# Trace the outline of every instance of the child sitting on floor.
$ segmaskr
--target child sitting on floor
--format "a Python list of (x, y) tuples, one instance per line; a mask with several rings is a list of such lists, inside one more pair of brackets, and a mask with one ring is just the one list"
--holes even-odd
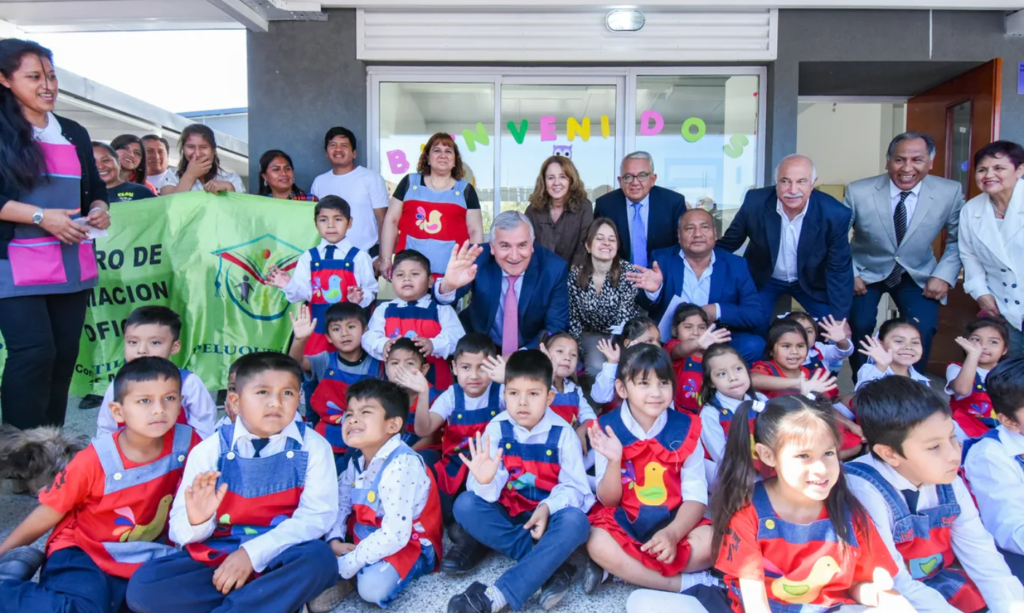
[[(846, 320), (837, 321), (830, 315), (816, 322), (808, 313), (801, 311), (795, 311), (786, 315), (785, 319), (798, 322), (806, 331), (810, 350), (804, 364), (813, 372), (820, 368), (831, 369), (831, 365), (849, 358), (856, 349), (846, 333), (847, 324)], [(819, 338), (832, 342), (822, 342)], [(820, 327), (821, 332), (820, 338), (818, 332)]]
[(615, 384), (620, 357), (623, 351), (636, 344), (650, 344), (660, 347), (661, 337), (657, 324), (651, 319), (645, 316), (639, 316), (626, 322), (623, 328), (620, 338), (621, 345), (603, 339), (598, 342), (597, 347), (607, 360), (595, 378), (591, 391), (591, 397), (595, 403), (604, 404), (611, 402), (615, 399)]
[(411, 338), (400, 338), (392, 346), (385, 363), (386, 379), (396, 384), (408, 395), (409, 409), (402, 440), (408, 445), (422, 454), (430, 467), (439, 459), (439, 452), (435, 451), (435, 435), (421, 437), (415, 433), (415, 417), (418, 410), (428, 411), (440, 393), (425, 378), (430, 366)]
[(1009, 329), (1003, 318), (985, 317), (971, 323), (965, 329), (966, 337), (957, 337), (954, 341), (964, 349), (965, 357), (962, 364), (952, 363), (947, 367), (946, 376), (947, 381), (946, 392), (951, 395), (950, 403), (957, 428), (958, 439), (962, 442), (969, 438), (979, 438), (998, 424), (984, 383), (988, 374), (1008, 352)]
[(728, 343), (731, 339), (731, 333), (726, 329), (718, 329), (702, 307), (689, 303), (682, 303), (677, 307), (672, 320), (673, 339), (666, 343), (665, 348), (672, 358), (676, 379), (675, 408), (697, 413), (701, 406), (701, 388), (703, 380), (703, 356), (706, 349), (715, 343)]
[(550, 408), (575, 429), (585, 454), (588, 448), (586, 432), (591, 422), (598, 418), (585, 397), (582, 389), (575, 380), (579, 356), (579, 348), (575, 339), (569, 333), (561, 332), (546, 337), (540, 344), (540, 350), (551, 360), (553, 367), (553, 388), (556, 394)]

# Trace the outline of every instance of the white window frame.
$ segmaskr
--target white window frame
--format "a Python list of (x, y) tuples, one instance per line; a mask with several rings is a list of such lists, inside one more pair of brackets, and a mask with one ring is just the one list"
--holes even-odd
[(624, 155), (635, 150), (636, 136), (636, 77), (649, 77), (691, 75), (713, 75), (726, 76), (751, 75), (759, 77), (758, 102), (756, 186), (763, 187), (765, 174), (766, 138), (767, 67), (761, 66), (703, 66), (663, 67), (654, 65), (629, 67), (501, 67), (428, 66), (420, 67), (396, 66), (371, 66), (367, 68), (367, 138), (369, 145), (368, 168), (380, 173), (379, 87), (382, 82), (459, 83), (494, 84), (494, 122), (492, 127), (494, 138), (494, 215), (499, 215), (501, 204), (501, 90), (503, 84), (516, 85), (616, 85), (615, 149), (616, 159), (612, 177), (617, 177), (617, 165)]

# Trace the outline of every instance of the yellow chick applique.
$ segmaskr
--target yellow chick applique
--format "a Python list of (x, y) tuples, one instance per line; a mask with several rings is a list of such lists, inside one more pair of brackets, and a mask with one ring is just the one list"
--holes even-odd
[(778, 600), (792, 604), (809, 604), (817, 599), (823, 587), (827, 585), (840, 570), (837, 562), (831, 556), (825, 556), (815, 561), (807, 578), (799, 581), (783, 576), (772, 581), (771, 588), (773, 596)]
[(665, 467), (655, 462), (649, 462), (644, 469), (644, 481), (643, 485), (636, 482), (631, 483), (630, 487), (634, 489), (638, 500), (641, 504), (649, 506), (659, 506), (664, 504), (667, 500), (667, 489), (664, 482)]
[(136, 525), (134, 515), (130, 507), (124, 507), (114, 510), (119, 517), (115, 522), (114, 536), (119, 537), (119, 542), (152, 542), (163, 533), (168, 518), (169, 508), (173, 499), (173, 495), (166, 495), (160, 500), (157, 511), (153, 519), (148, 525)]

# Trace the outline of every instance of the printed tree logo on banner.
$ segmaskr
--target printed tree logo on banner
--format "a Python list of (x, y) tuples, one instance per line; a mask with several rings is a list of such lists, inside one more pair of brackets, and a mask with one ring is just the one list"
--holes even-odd
[(218, 267), (215, 279), (215, 297), (223, 298), (225, 294), (243, 313), (256, 320), (271, 321), (281, 318), (287, 312), (289, 304), (281, 290), (267, 284), (266, 270), (272, 265), (289, 272), (295, 268), (297, 261), (304, 251), (269, 234), (266, 234), (247, 242), (215, 251), (211, 254), (218, 256)]

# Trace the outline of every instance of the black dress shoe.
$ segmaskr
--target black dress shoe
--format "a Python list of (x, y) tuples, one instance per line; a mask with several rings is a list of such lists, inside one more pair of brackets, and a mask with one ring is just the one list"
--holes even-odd
[(561, 601), (571, 588), (573, 579), (577, 569), (574, 565), (564, 562), (544, 584), (539, 600), (541, 607), (546, 611), (552, 609)]
[(444, 552), (441, 563), (441, 571), (446, 574), (457, 575), (468, 573), (476, 567), (486, 554), (486, 548), (474, 540), (472, 543), (456, 543), (453, 548), (449, 551)]
[(81, 399), (78, 408), (81, 409), (94, 409), (99, 407), (102, 403), (102, 396), (92, 394), (88, 394)]
[(602, 581), (604, 576), (604, 572), (602, 568), (594, 562), (588, 558), (585, 566), (583, 570), (583, 576), (582, 580), (584, 593), (589, 595), (593, 593)]
[(466, 591), (451, 598), (448, 604), (447, 613), (492, 613), (492, 605), (491, 601), (486, 594), (487, 587), (479, 582), (473, 582), (466, 590)]
[(42, 565), (45, 560), (45, 555), (41, 550), (28, 546), (23, 546), (9, 550), (0, 557), (0, 580), (28, 581)]

